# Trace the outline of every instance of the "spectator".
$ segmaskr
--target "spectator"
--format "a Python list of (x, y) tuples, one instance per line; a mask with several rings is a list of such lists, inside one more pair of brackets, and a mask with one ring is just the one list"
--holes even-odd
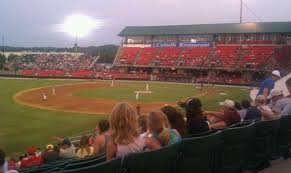
[(5, 155), (4, 151), (0, 149), (0, 173), (5, 173), (6, 171), (4, 169), (4, 165), (6, 161), (5, 160)]
[[(273, 111), (276, 115), (280, 116), (284, 116), (291, 115), (291, 99), (290, 94), (289, 96), (288, 96), (277, 101), (274, 107), (273, 106)], [(285, 83), (287, 88), (289, 92), (289, 95), (291, 92), (291, 78), (289, 78)]]
[(17, 171), (13, 170), (8, 170), (8, 164), (6, 160), (5, 159), (5, 153), (4, 151), (0, 149), (0, 173), (18, 173)]
[(231, 100), (226, 100), (223, 102), (219, 102), (220, 106), (222, 106), (223, 112), (215, 112), (207, 113), (210, 123), (209, 127), (215, 129), (224, 128), (231, 125), (241, 122), (240, 116), (239, 114), (234, 107), (235, 106), (235, 102)]
[(250, 101), (248, 100), (242, 100), (241, 103), (242, 109), (237, 112), (241, 115), (240, 116), (242, 121), (244, 120), (246, 115), (247, 111), (251, 105)]
[(267, 98), (271, 100), (269, 104), (268, 105), (269, 108), (273, 111), (274, 111), (273, 109), (275, 108), (276, 110), (275, 106), (277, 102), (278, 101), (282, 99), (284, 97), (283, 92), (282, 90), (275, 88), (271, 90), (269, 96)]
[(62, 158), (72, 158), (76, 156), (75, 153), (75, 148), (74, 146), (68, 138), (64, 138), (66, 139), (63, 139), (62, 143), (61, 143), (59, 156)]
[(143, 115), (139, 115), (141, 116), (138, 116), (138, 122), (140, 134), (145, 134), (147, 131), (148, 127), (147, 116)]
[(59, 154), (56, 150), (56, 149), (53, 145), (49, 144), (50, 145), (47, 145), (45, 150), (42, 154), (42, 156), (44, 163), (48, 163), (53, 162), (60, 159)]
[(258, 96), (257, 96), (254, 103), (255, 104), (254, 106), (250, 106), (247, 111), (245, 116), (244, 121), (255, 120), (255, 121), (260, 120), (261, 120), (262, 114), (260, 110), (258, 108), (259, 106), (264, 105), (266, 101), (266, 97), (262, 95)]
[(17, 165), (16, 167), (17, 164), (17, 161), (13, 158), (11, 158), (8, 162), (8, 170), (16, 170), (17, 169)]
[(37, 147), (36, 150), (35, 155), (37, 156), (41, 156), (42, 154), (41, 148)]
[(122, 157), (131, 153), (141, 152), (146, 148), (151, 150), (160, 148), (159, 142), (151, 138), (143, 138), (139, 137), (140, 134), (138, 128), (137, 115), (135, 109), (129, 104), (125, 102), (121, 102), (114, 107), (111, 116), (110, 122), (111, 132), (111, 139), (108, 144), (107, 149), (107, 159), (110, 160), (115, 157)]
[(161, 110), (167, 117), (172, 129), (174, 129), (178, 131), (181, 136), (185, 136), (186, 134), (186, 124), (181, 113), (175, 108), (171, 106), (165, 106), (161, 108)]
[(271, 75), (272, 76), (268, 78), (263, 81), (260, 86), (259, 91), (257, 95), (257, 96), (260, 95), (264, 95), (266, 97), (269, 95), (270, 91), (274, 88), (275, 82), (276, 81), (280, 79), (281, 78), (280, 73), (278, 70), (274, 70)]
[(77, 151), (76, 156), (79, 158), (83, 158), (93, 155), (94, 151), (94, 148), (93, 147), (89, 145), (89, 138), (86, 136), (82, 136), (80, 140), (80, 145), (78, 150)]
[(110, 138), (109, 127), (109, 121), (104, 119), (105, 120), (100, 120), (96, 129), (98, 134), (99, 135), (95, 138), (93, 146), (94, 150), (94, 154), (96, 155), (107, 152), (106, 151), (106, 148)]
[(43, 162), (43, 160), (41, 156), (37, 156), (35, 155), (36, 151), (36, 148), (35, 147), (31, 147), (27, 149), (27, 157), (25, 158), (21, 161), (21, 166), (19, 167), (24, 168), (26, 168), (34, 166), (41, 165)]
[(235, 101), (235, 103), (234, 108), (238, 111), (242, 110), (242, 107), (240, 103)]
[(158, 111), (159, 112), (150, 112), (148, 116), (148, 125), (150, 136), (159, 141), (161, 145), (161, 146), (165, 146), (173, 144), (181, 141), (181, 137), (179, 133), (175, 130), (170, 127), (169, 128), (169, 123), (167, 117), (162, 112)]
[(262, 115), (261, 120), (265, 121), (272, 120), (278, 118), (278, 116), (274, 114), (270, 108), (266, 105), (267, 101), (265, 97), (266, 96), (260, 95), (259, 95), (256, 100), (256, 105), (259, 110), (260, 110), (261, 114)]
[(186, 121), (187, 130), (188, 134), (195, 134), (204, 132), (209, 130), (209, 127), (207, 121), (203, 115), (202, 106), (202, 104), (200, 100), (196, 98), (190, 98), (186, 101), (185, 105), (182, 105), (182, 107), (185, 106), (186, 110), (186, 116), (187, 120)]
[(19, 169), (21, 168), (21, 163), (24, 159), (25, 158), (27, 157), (26, 153), (25, 155), (20, 156), (17, 163), (16, 164), (16, 168)]

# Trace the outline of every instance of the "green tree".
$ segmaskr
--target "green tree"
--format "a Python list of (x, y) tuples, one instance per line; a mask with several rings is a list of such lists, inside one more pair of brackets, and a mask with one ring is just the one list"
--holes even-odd
[(4, 67), (4, 65), (7, 61), (7, 59), (5, 55), (1, 54), (0, 55), (0, 69), (1, 71)]

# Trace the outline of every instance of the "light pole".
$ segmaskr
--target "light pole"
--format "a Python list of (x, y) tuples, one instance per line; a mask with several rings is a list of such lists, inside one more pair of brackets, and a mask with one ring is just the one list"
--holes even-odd
[(76, 31), (75, 44), (75, 52), (77, 58), (78, 55), (78, 33)]
[(242, 15), (243, 11), (243, 0), (240, 0), (240, 23), (242, 23), (242, 17), (243, 13)]
[(4, 57), (5, 52), (4, 51), (4, 34), (2, 33), (0, 33), (2, 41), (1, 50), (1, 51)]

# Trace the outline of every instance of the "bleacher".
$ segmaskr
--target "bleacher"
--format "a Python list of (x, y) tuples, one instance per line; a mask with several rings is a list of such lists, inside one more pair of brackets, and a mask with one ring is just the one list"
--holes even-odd
[[(170, 47), (160, 48), (148, 47), (144, 48), (132, 47), (127, 47), (121, 48), (120, 60), (116, 62), (116, 64), (129, 65), (133, 66), (136, 65), (152, 66), (189, 67), (209, 67), (209, 62), (214, 62), (216, 65), (218, 61), (222, 68), (230, 68), (243, 67), (247, 64), (251, 64), (253, 68), (259, 68), (265, 66), (269, 62), (273, 64), (277, 64), (276, 62), (280, 57), (284, 57), (286, 53), (287, 48), (279, 48), (275, 54), (276, 46), (274, 45), (262, 45), (256, 44), (249, 45), (227, 44), (219, 44), (213, 48), (204, 47), (192, 48)], [(212, 51), (214, 52), (212, 59), (209, 59)], [(273, 61), (269, 60), (272, 59)]]
[(275, 47), (273, 46), (249, 46), (245, 48), (243, 48), (244, 53), (245, 51), (243, 59), (244, 63), (248, 63), (253, 65), (253, 66), (257, 67), (267, 62), (274, 54)]
[(21, 170), (20, 173), (48, 173), (52, 172), (63, 173), (88, 173), (99, 172), (114, 173), (118, 172), (133, 173), (174, 173), (202, 172), (213, 173), (236, 173), (245, 170), (252, 170), (256, 171), (261, 170), (270, 165), (270, 160), (277, 155), (288, 159), (291, 140), (291, 116), (285, 116), (279, 119), (268, 121), (248, 122), (244, 122), (236, 124), (224, 129), (218, 130), (213, 130), (199, 134), (187, 136), (179, 143), (162, 148), (157, 150), (131, 154), (122, 158), (117, 158), (107, 162), (104, 155), (93, 156), (83, 159), (68, 159)]
[(133, 64), (136, 58), (138, 53), (140, 50), (140, 48), (134, 47), (126, 47), (122, 49), (121, 52), (120, 61), (122, 64), (126, 64), (131, 65)]
[(151, 47), (147, 48), (143, 48), (143, 50), (142, 50), (139, 58), (136, 63), (136, 65), (151, 65), (151, 64), (154, 59), (156, 54), (157, 54), (158, 48), (154, 48)]
[(226, 68), (234, 68), (238, 63), (237, 58), (238, 60), (239, 55), (240, 47), (239, 45), (235, 45), (227, 46), (220, 45), (216, 47), (216, 55), (219, 60), (220, 58), (220, 62), (221, 62), (223, 67)]
[(181, 60), (184, 61), (184, 66), (190, 67), (197, 66), (203, 66), (205, 63), (211, 51), (211, 49), (209, 48), (185, 48), (182, 53), (181, 56)]
[(181, 48), (169, 47), (165, 48), (160, 48), (158, 53), (156, 55), (156, 60), (159, 65), (164, 66), (176, 66), (176, 61), (177, 61), (182, 50)]

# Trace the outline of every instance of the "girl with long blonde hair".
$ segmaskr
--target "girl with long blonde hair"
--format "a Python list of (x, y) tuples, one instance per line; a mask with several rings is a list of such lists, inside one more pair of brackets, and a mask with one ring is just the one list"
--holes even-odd
[(145, 148), (152, 150), (160, 148), (159, 142), (151, 138), (141, 138), (140, 135), (137, 118), (138, 118), (135, 108), (126, 102), (121, 102), (116, 105), (113, 109), (110, 119), (111, 140), (109, 142), (107, 148), (107, 159), (109, 160), (115, 157), (122, 157), (131, 153), (140, 152), (144, 151)]

